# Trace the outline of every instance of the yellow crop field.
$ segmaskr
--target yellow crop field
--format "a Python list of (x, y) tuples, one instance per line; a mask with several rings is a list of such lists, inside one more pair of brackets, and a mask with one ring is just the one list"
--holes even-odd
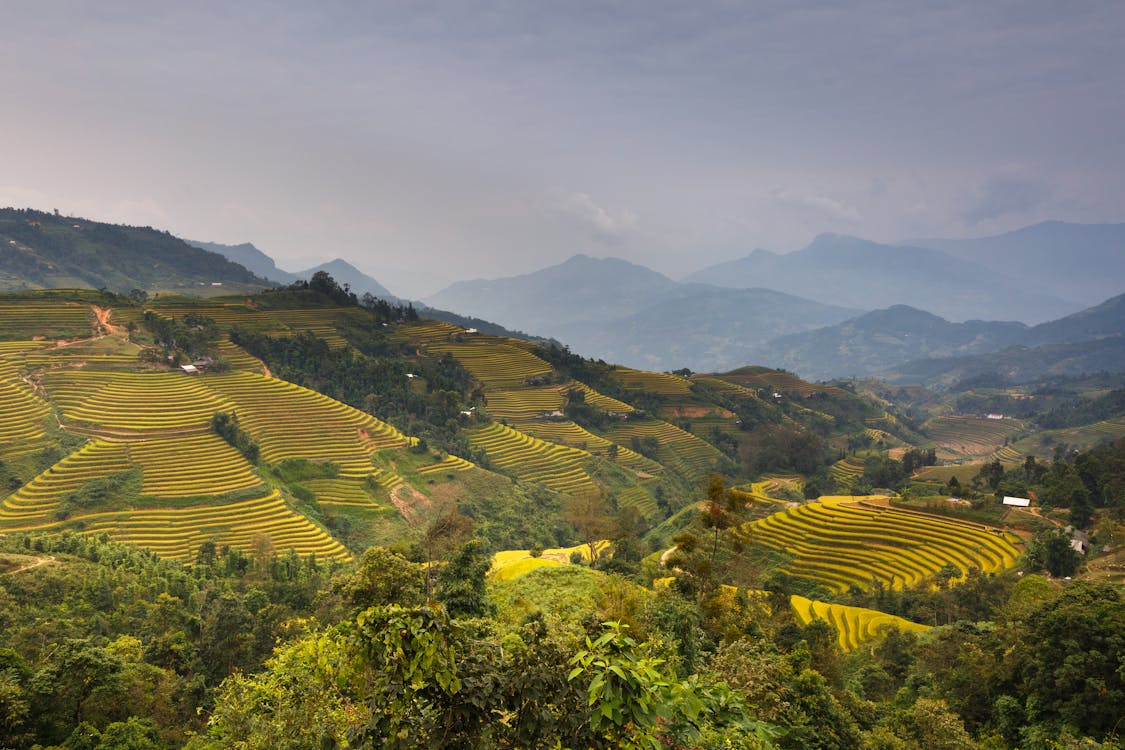
[[(586, 544), (571, 547), (546, 549), (537, 557), (532, 557), (530, 550), (504, 550), (494, 554), (489, 574), (490, 579), (502, 581), (513, 579), (538, 567), (569, 564), (573, 554), (577, 553), (588, 563), (590, 559), (590, 549)], [(612, 546), (609, 541), (604, 540), (594, 543), (600, 555)]]
[(265, 367), (261, 360), (247, 352), (241, 347), (231, 342), (229, 338), (223, 337), (217, 344), (218, 356), (230, 363), (232, 369), (260, 373), (264, 372)]
[(60, 407), (63, 421), (87, 432), (112, 431), (135, 432), (181, 430), (188, 428), (206, 429), (215, 412), (233, 410), (230, 402), (202, 385), (200, 378), (174, 372), (160, 373), (104, 372), (88, 370), (62, 370), (43, 373), (42, 381), (51, 401)]
[[(631, 447), (633, 439), (643, 440), (653, 437), (661, 447), (671, 447), (675, 452), (674, 459), (683, 463), (689, 474), (701, 475), (717, 466), (722, 457), (721, 452), (709, 443), (694, 435), (666, 422), (651, 419), (649, 420), (627, 420), (616, 425), (608, 433), (608, 437), (622, 446)], [(661, 462), (667, 463), (662, 452)]]
[(262, 484), (262, 480), (242, 455), (222, 439), (210, 432), (180, 437), (126, 442), (128, 458), (142, 469), (142, 494), (169, 498), (224, 494), (252, 488)]
[(493, 418), (524, 423), (537, 418), (546, 413), (562, 410), (566, 399), (565, 392), (559, 385), (492, 390), (487, 393), (487, 411)]
[(984, 457), (1001, 448), (1006, 438), (1023, 428), (1023, 423), (1013, 419), (992, 419), (962, 416), (944, 416), (934, 418), (924, 425), (923, 430), (947, 456), (955, 457), (968, 456)]
[(838, 631), (840, 649), (845, 652), (853, 651), (866, 643), (879, 638), (892, 628), (905, 632), (924, 632), (930, 627), (892, 615), (869, 609), (815, 601), (794, 594), (790, 598), (791, 608), (801, 623), (805, 626), (816, 618), (831, 623)]
[(78, 489), (88, 481), (131, 469), (126, 444), (93, 440), (31, 480), (0, 504), (0, 528), (12, 531), (51, 523), (55, 520), (53, 516), (63, 496)]
[(247, 371), (220, 376), (208, 375), (201, 379), (212, 392), (232, 405), (227, 411), (235, 411), (243, 429), (247, 430), (260, 444), (262, 459), (269, 463), (278, 463), (289, 458), (317, 461), (335, 461), (368, 457), (376, 449), (408, 446), (409, 440), (393, 427), (365, 413), (313, 391), (282, 380)]
[(842, 483), (849, 485), (863, 475), (864, 469), (864, 462), (862, 458), (857, 456), (850, 456), (838, 461), (831, 466), (829, 471), (833, 478)]
[(851, 587), (867, 590), (877, 582), (886, 587), (898, 589), (932, 579), (944, 566), (951, 565), (963, 576), (972, 566), (987, 573), (1003, 571), (1014, 565), (1019, 554), (1018, 539), (1006, 532), (987, 526), (908, 511), (844, 496), (828, 497), (775, 514), (742, 527), (746, 540), (783, 551), (793, 556), (782, 568), (789, 574), (815, 580), (839, 593)]
[(189, 561), (193, 559), (204, 541), (214, 541), (217, 547), (228, 546), (252, 554), (257, 543), (266, 542), (279, 555), (291, 549), (302, 556), (315, 554), (319, 559), (349, 559), (350, 555), (345, 548), (325, 531), (289, 507), (276, 489), (260, 498), (225, 505), (99, 513), (84, 516), (83, 534), (107, 533), (113, 541), (149, 549), (162, 556)]
[(471, 343), (436, 343), (426, 346), (431, 355), (448, 354), (456, 359), (479, 381), (489, 388), (508, 388), (523, 385), (531, 378), (547, 375), (553, 371), (550, 364), (520, 347), (496, 341), (484, 341)]
[(421, 474), (427, 474), (451, 472), (456, 471), (466, 471), (476, 468), (475, 464), (457, 456), (451, 455), (447, 455), (436, 463), (420, 467), (417, 471)]
[(570, 493), (596, 490), (585, 467), (591, 456), (588, 452), (543, 441), (498, 423), (493, 423), (468, 433), (470, 444), (475, 449), (484, 450), (494, 465), (513, 473), (521, 479), (542, 484), (557, 491)]
[[(565, 420), (537, 420), (525, 422), (517, 422), (515, 426), (522, 431), (537, 438), (565, 446), (577, 448), (608, 459), (611, 454), (611, 446), (615, 445), (612, 441), (588, 431), (573, 421)], [(663, 470), (663, 466), (623, 445), (616, 446), (614, 462), (631, 469), (648, 474), (656, 474)]]
[(663, 373), (644, 371), (623, 367), (616, 367), (613, 372), (613, 376), (623, 384), (624, 388), (647, 391), (669, 396), (682, 396), (691, 394), (691, 381), (681, 376)]
[(434, 320), (420, 320), (397, 326), (388, 338), (394, 341), (408, 341), (423, 345), (451, 341), (455, 336), (464, 334), (465, 329), (450, 323)]
[(23, 300), (1, 300), (0, 305), (0, 338), (5, 340), (30, 339), (36, 336), (57, 339), (92, 335), (94, 321), (90, 305), (85, 304), (62, 302), (46, 303)]
[(49, 406), (21, 378), (16, 364), (3, 356), (0, 349), (0, 451), (9, 456), (35, 451), (43, 447), (45, 435), (44, 420), (50, 412)]

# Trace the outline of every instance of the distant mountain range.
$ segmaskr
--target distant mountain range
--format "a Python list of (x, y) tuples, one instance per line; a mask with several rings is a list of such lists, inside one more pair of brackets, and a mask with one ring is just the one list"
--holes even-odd
[(525, 275), (500, 279), (458, 282), (425, 300), (426, 304), (479, 317), (538, 335), (556, 338), (582, 354), (636, 367), (662, 369), (726, 370), (745, 364), (752, 348), (780, 335), (837, 323), (859, 312), (765, 289), (730, 290), (710, 285), (679, 283), (645, 267), (614, 258), (598, 259), (578, 254), (563, 263)]
[[(788, 369), (814, 379), (875, 375), (901, 381), (940, 381), (974, 375), (991, 368), (1012, 379), (1026, 377), (1019, 373), (1080, 374), (1086, 366), (1104, 369), (1113, 363), (1106, 358), (1114, 346), (1111, 342), (1125, 334), (1125, 295), (1119, 295), (1101, 304), (1069, 316), (1032, 327), (1020, 323), (972, 321), (957, 324), (905, 305), (867, 313), (839, 324), (812, 331), (777, 338), (751, 352), (755, 362)], [(1016, 364), (1004, 365), (995, 354), (1011, 347), (1020, 347), (1007, 355)], [(1083, 347), (1092, 341), (1098, 344), (1088, 348), (1099, 353), (1088, 359)], [(1043, 362), (1033, 362), (1038, 354), (1043, 354)]]
[[(763, 287), (845, 306), (872, 309), (905, 303), (957, 322), (974, 319), (1009, 320), (1037, 323), (1077, 311), (1083, 304), (1045, 292), (1038, 286), (1032, 294), (1023, 282), (976, 262), (929, 248), (885, 245), (853, 237), (825, 233), (801, 250), (781, 255), (759, 249), (742, 258), (713, 266), (687, 276), (684, 281), (706, 283), (735, 288)], [(1106, 298), (1104, 294), (1084, 304)]]
[[(783, 255), (757, 250), (745, 257), (706, 268), (680, 281), (626, 260), (577, 255), (560, 264), (519, 276), (458, 282), (417, 304), (424, 313), (494, 331), (524, 331), (528, 337), (555, 338), (581, 354), (644, 369), (725, 371), (751, 363), (784, 368), (813, 379), (875, 375), (901, 382), (946, 382), (991, 371), (1014, 380), (1036, 373), (1079, 373), (1083, 368), (1116, 369), (1125, 325), (1125, 303), (1120, 293), (1125, 285), (1125, 224), (1087, 225), (1047, 222), (1010, 233), (976, 240), (918, 240), (898, 247), (840, 235), (822, 235), (803, 250)], [(355, 292), (401, 302), (381, 283), (340, 258), (296, 273), (280, 269), (271, 257), (254, 246), (185, 241), (149, 227), (118, 226), (30, 210), (0, 209), (0, 290), (45, 287), (102, 287), (126, 293), (134, 288), (194, 293), (248, 290), (296, 281), (323, 270)]]

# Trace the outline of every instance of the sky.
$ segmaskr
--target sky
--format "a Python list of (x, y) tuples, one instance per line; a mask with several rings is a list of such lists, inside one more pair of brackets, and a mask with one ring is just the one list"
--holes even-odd
[(801, 248), (824, 231), (889, 242), (918, 238), (985, 236), (1049, 219), (1085, 222), (1125, 222), (1125, 2), (1095, 2), (712, 1), (520, 2), (153, 2), (6, 0), (0, 35), (0, 203), (163, 229), (185, 238), (226, 243), (252, 242), (290, 271), (340, 256), (375, 276), (396, 294), (421, 297), (456, 279), (509, 276), (561, 262), (575, 253), (624, 258), (676, 277), (763, 247), (781, 253)]

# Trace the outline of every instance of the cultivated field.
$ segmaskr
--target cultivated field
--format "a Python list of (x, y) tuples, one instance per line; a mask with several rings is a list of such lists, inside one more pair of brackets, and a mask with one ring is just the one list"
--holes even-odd
[(998, 572), (1012, 567), (1020, 553), (1017, 538), (1007, 533), (984, 525), (947, 519), (895, 508), (872, 501), (825, 497), (743, 526), (746, 540), (782, 551), (793, 557), (782, 568), (788, 574), (814, 580), (839, 594), (852, 587), (866, 590), (876, 585), (898, 589), (932, 579), (944, 566), (953, 566), (961, 579), (970, 568), (978, 568), (985, 572)]
[(840, 649), (845, 652), (853, 651), (869, 641), (878, 640), (888, 629), (897, 629), (904, 632), (925, 632), (929, 627), (895, 616), (869, 609), (815, 601), (794, 594), (790, 599), (791, 606), (799, 621), (806, 625), (816, 618), (830, 623), (838, 630)]

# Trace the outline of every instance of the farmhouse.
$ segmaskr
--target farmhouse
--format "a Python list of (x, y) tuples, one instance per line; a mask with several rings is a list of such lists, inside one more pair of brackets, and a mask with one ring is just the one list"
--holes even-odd
[(180, 365), (180, 369), (185, 373), (191, 375), (196, 375), (200, 373), (199, 368), (192, 364)]
[(1002, 501), (1002, 504), (1006, 506), (1019, 507), (1029, 507), (1031, 503), (1030, 499), (1024, 498), (1005, 496)]

